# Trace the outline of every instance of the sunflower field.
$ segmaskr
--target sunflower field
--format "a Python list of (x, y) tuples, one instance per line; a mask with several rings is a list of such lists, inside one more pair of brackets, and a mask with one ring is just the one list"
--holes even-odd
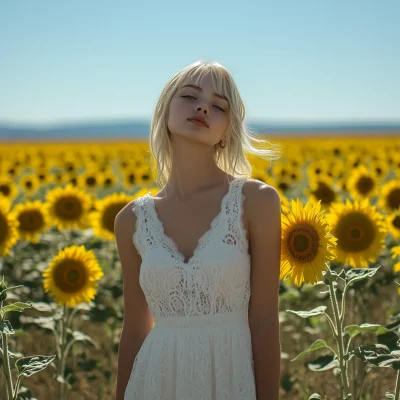
[[(159, 191), (155, 184), (155, 175), (147, 141), (127, 142), (4, 143), (0, 145), (0, 400), (32, 399), (47, 400), (113, 399), (115, 392), (118, 350), (123, 318), (122, 272), (114, 235), (114, 220), (119, 211), (136, 198)], [(281, 365), (280, 399), (348, 399), (357, 400), (400, 399), (400, 168), (400, 137), (377, 136), (363, 138), (271, 138), (267, 139), (282, 146), (280, 159), (269, 162), (250, 156), (253, 178), (273, 186), (280, 193), (282, 214), (280, 305)]]

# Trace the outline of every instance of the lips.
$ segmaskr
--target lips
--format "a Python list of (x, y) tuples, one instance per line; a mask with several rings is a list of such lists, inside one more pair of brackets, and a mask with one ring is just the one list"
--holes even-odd
[(190, 121), (196, 121), (201, 123), (208, 127), (208, 125), (205, 120), (200, 117), (195, 117), (187, 119)]

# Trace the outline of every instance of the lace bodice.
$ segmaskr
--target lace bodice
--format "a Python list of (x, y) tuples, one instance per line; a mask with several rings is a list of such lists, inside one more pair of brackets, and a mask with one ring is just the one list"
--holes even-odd
[(153, 200), (149, 193), (135, 200), (132, 208), (136, 215), (136, 229), (133, 237), (133, 241), (142, 259), (139, 280), (155, 322), (175, 317), (210, 316), (202, 322), (212, 321), (211, 315), (219, 313), (229, 313), (235, 311), (247, 313), (250, 294), (250, 256), (248, 252), (248, 242), (243, 220), (243, 206), (245, 197), (241, 189), (247, 178), (237, 178), (230, 182), (228, 191), (222, 199), (220, 212), (213, 220), (209, 230), (200, 238), (192, 257), (186, 262), (173, 240), (165, 234), (162, 224), (158, 217)]
[(139, 281), (155, 323), (136, 355), (124, 396), (124, 400), (256, 400), (256, 391), (250, 327), (248, 321), (248, 307), (250, 295), (250, 259), (247, 236), (243, 221), (243, 206), (245, 197), (241, 191), (246, 178), (237, 178), (230, 182), (228, 191), (222, 200), (219, 214), (214, 219), (208, 229), (199, 240), (193, 255), (187, 262), (172, 239), (165, 234), (162, 223), (158, 217), (153, 198), (148, 194), (135, 200), (133, 209), (137, 218), (133, 241), (142, 259), (140, 268)]

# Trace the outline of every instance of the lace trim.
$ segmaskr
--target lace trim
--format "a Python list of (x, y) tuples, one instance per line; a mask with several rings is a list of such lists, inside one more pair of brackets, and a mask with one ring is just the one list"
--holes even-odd
[(167, 250), (171, 257), (178, 260), (184, 265), (189, 265), (196, 260), (198, 255), (208, 244), (213, 235), (219, 233), (226, 220), (227, 223), (227, 233), (223, 236), (222, 241), (229, 244), (235, 245), (248, 256), (248, 247), (247, 232), (243, 221), (245, 197), (241, 189), (247, 178), (239, 178), (231, 181), (227, 192), (222, 199), (220, 211), (211, 222), (210, 227), (200, 238), (192, 256), (186, 261), (184, 256), (179, 250), (174, 240), (166, 234), (163, 226), (158, 216), (155, 208), (154, 201), (150, 195), (150, 191), (143, 196), (134, 200), (139, 209), (132, 208), (136, 216), (136, 228), (133, 237), (133, 241), (142, 258), (146, 250), (146, 246), (152, 247), (157, 245)]

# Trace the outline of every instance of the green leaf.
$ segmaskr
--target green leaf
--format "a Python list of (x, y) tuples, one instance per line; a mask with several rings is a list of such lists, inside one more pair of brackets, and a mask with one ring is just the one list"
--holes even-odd
[(351, 354), (353, 354), (372, 367), (390, 367), (396, 370), (400, 370), (400, 350), (397, 350), (390, 352), (390, 349), (386, 346), (382, 344), (364, 344), (366, 345), (361, 345), (355, 349), (346, 354), (347, 358)]
[(22, 312), (23, 311), (27, 308), (31, 308), (32, 307), (32, 303), (31, 302), (25, 303), (20, 302), (16, 302), (14, 303), (6, 306), (1, 310), (5, 318), (6, 313), (12, 311)]
[(54, 317), (33, 317), (21, 316), (20, 319), (21, 323), (25, 324), (29, 323), (33, 323), (45, 329), (49, 329), (53, 331), (55, 330), (55, 325), (56, 321), (55, 321)]
[(338, 368), (340, 364), (339, 363), (338, 359), (333, 355), (329, 354), (330, 355), (324, 355), (319, 357), (315, 360), (311, 362), (310, 361), (307, 365), (309, 369), (315, 372), (319, 372), (324, 371), (335, 368)]
[(72, 334), (75, 342), (76, 341), (87, 341), (91, 343), (97, 348), (98, 348), (98, 344), (89, 336), (79, 331), (73, 331)]
[(346, 286), (347, 286), (353, 282), (360, 281), (369, 277), (372, 277), (378, 270), (378, 269), (382, 267), (380, 266), (376, 268), (352, 268), (346, 271), (346, 278), (347, 282)]
[(53, 311), (51, 306), (47, 303), (43, 302), (35, 302), (33, 303), (32, 304), (32, 308), (36, 309), (37, 310), (43, 312), (51, 312)]
[(367, 333), (376, 332), (377, 336), (378, 335), (388, 332), (388, 330), (384, 327), (378, 324), (373, 324), (363, 323), (365, 324), (357, 325), (349, 325), (344, 328), (344, 332), (348, 334), (352, 338), (360, 334)]
[(329, 348), (329, 347), (325, 341), (321, 339), (317, 339), (309, 348), (309, 349), (304, 351), (300, 353), (292, 360), (289, 361), (294, 361), (302, 359), (307, 355), (317, 350), (324, 348)]
[(35, 373), (39, 372), (44, 369), (54, 360), (56, 356), (50, 356), (37, 355), (25, 357), (18, 359), (15, 363), (18, 372), (18, 376), (22, 376), (21, 375), (29, 377)]
[(325, 313), (325, 310), (328, 308), (325, 306), (321, 306), (309, 311), (301, 311), (287, 310), (285, 311), (293, 313), (303, 318), (307, 318), (311, 316), (320, 315)]

